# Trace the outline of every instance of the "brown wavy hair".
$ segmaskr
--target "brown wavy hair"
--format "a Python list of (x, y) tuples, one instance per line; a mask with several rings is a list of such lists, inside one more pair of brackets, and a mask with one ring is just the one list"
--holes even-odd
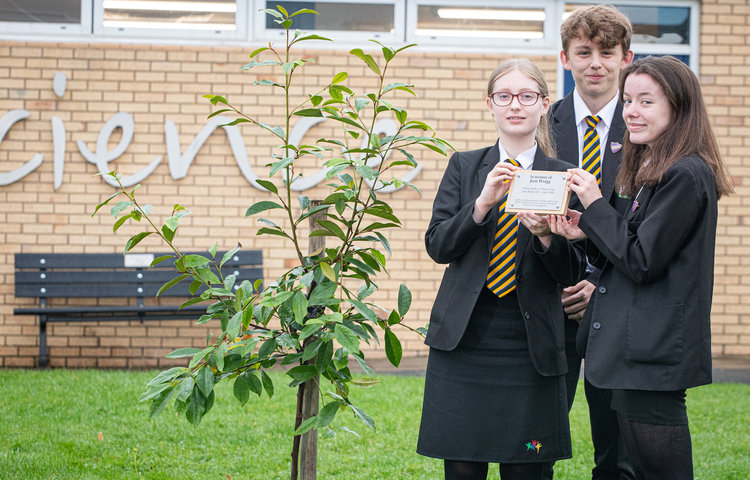
[[(544, 98), (549, 97), (549, 89), (543, 74), (539, 68), (534, 63), (527, 59), (523, 58), (514, 58), (501, 63), (491, 74), (488, 82), (487, 91), (487, 96), (491, 96), (494, 84), (497, 79), (514, 70), (518, 70), (537, 83), (540, 92)], [(542, 115), (538, 126), (536, 130), (535, 139), (539, 147), (549, 157), (556, 157), (556, 153), (553, 142), (551, 140), (547, 115)]]
[[(637, 60), (630, 65), (620, 74), (620, 101), (623, 101), (623, 92), (626, 79), (632, 74), (645, 74), (659, 84), (671, 106), (671, 119), (670, 126), (653, 144), (653, 148), (643, 144), (635, 144), (631, 142), (629, 132), (625, 133), (622, 164), (615, 182), (625, 195), (633, 195), (643, 185), (653, 186), (660, 181), (667, 169), (680, 159), (687, 156), (697, 156), (706, 162), (714, 174), (718, 197), (731, 193), (733, 189), (730, 178), (721, 156), (715, 136), (710, 125), (709, 117), (701, 91), (699, 82), (694, 73), (684, 63), (672, 56), (654, 57), (650, 56)], [(650, 159), (647, 165), (641, 167), (647, 159)]]
[(578, 38), (590, 40), (605, 49), (610, 49), (619, 44), (625, 55), (629, 50), (632, 37), (632, 25), (627, 17), (613, 6), (609, 5), (592, 5), (575, 10), (562, 24), (560, 32), (563, 50), (568, 56), (568, 47), (571, 41)]

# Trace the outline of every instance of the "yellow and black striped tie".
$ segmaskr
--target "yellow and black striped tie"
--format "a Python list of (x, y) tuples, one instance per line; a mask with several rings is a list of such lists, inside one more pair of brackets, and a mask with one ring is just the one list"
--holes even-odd
[(584, 142), (582, 168), (596, 177), (598, 186), (601, 188), (601, 172), (600, 149), (600, 140), (596, 128), (597, 124), (601, 121), (601, 117), (597, 116), (586, 116), (586, 122), (588, 126), (584, 134)]
[[(489, 270), (486, 281), (487, 286), (497, 297), (503, 297), (516, 288), (515, 275), (515, 262), (516, 240), (518, 227), (515, 213), (506, 213), (505, 208), (508, 196), (506, 192), (499, 206), (499, 216), (490, 259)], [(514, 158), (506, 161), (516, 166), (521, 166)]]

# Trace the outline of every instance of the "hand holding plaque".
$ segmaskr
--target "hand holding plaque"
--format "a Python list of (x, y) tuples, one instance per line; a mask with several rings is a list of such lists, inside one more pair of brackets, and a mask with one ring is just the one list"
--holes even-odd
[(511, 213), (526, 211), (544, 215), (565, 215), (567, 212), (570, 195), (567, 185), (568, 172), (551, 171), (520, 170), (516, 171), (509, 190), (505, 211)]

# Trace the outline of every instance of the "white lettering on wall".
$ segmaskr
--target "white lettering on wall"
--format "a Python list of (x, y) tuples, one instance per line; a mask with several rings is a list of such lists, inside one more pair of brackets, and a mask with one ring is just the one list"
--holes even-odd
[[(177, 181), (186, 176), (193, 161), (206, 140), (221, 126), (227, 135), (231, 150), (237, 164), (246, 180), (255, 188), (266, 191), (257, 181), (259, 177), (250, 164), (245, 145), (238, 127), (225, 125), (232, 119), (222, 116), (217, 116), (208, 120), (183, 153), (181, 148), (177, 126), (170, 119), (165, 122), (165, 140), (170, 176)], [(135, 127), (133, 116), (127, 112), (117, 112), (100, 129), (93, 153), (83, 141), (77, 140), (78, 149), (85, 160), (95, 165), (100, 173), (105, 174), (113, 170), (109, 164), (125, 153), (133, 139)], [(51, 122), (53, 141), (54, 190), (62, 186), (66, 144), (66, 131), (63, 120), (53, 115)], [(0, 186), (10, 185), (20, 180), (40, 166), (43, 161), (43, 154), (37, 153), (28, 162), (9, 172), (0, 172)], [(301, 117), (290, 132), (290, 144), (299, 146), (309, 129), (326, 119), (322, 118)], [(30, 112), (19, 109), (10, 111), (0, 119), (0, 148), (6, 134), (15, 123), (29, 117)], [(309, 176), (298, 177), (291, 186), (292, 190), (301, 191), (314, 187), (326, 178), (327, 168), (323, 167)], [(157, 157), (135, 174), (122, 176), (121, 183), (127, 187), (143, 181), (161, 164), (161, 157)], [(394, 135), (398, 128), (394, 120), (381, 120), (375, 124), (375, 134)], [(53, 91), (60, 98), (66, 93), (66, 75), (58, 71), (53, 80)], [(110, 140), (116, 129), (121, 131), (120, 140), (114, 148), (109, 149)], [(422, 169), (420, 165), (401, 179), (410, 183)], [(100, 177), (111, 186), (118, 187), (117, 182), (106, 174)], [(368, 160), (368, 165), (376, 168), (381, 160), (373, 158)], [(378, 191), (386, 193), (396, 191), (392, 185)], [(367, 148), (366, 137), (361, 148)]]

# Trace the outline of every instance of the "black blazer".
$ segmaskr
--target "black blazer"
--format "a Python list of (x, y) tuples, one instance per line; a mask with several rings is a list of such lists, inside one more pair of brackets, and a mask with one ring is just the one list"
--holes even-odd
[[(476, 224), (472, 217), (474, 202), (481, 192), (488, 173), (499, 160), (499, 147), (495, 146), (467, 152), (457, 152), (451, 157), (434, 202), (432, 216), (425, 237), (426, 249), (431, 258), (439, 263), (448, 264), (432, 310), (429, 327), (425, 343), (436, 350), (451, 350), (455, 348), (463, 335), (480, 292), (484, 288), (499, 209), (493, 208), (481, 224)], [(576, 282), (586, 266), (584, 251), (561, 237), (555, 236), (549, 249), (541, 254), (538, 242), (528, 229), (519, 224), (516, 251), (516, 277), (518, 303), (524, 319), (532, 361), (541, 375), (563, 375), (567, 369), (564, 349), (563, 312), (557, 284), (571, 285)], [(532, 169), (564, 171), (569, 165), (558, 160), (549, 158), (538, 148)]]
[(579, 225), (589, 238), (589, 246), (594, 247), (591, 258), (602, 270), (600, 280), (586, 312), (588, 340), (585, 353), (586, 361), (585, 376), (593, 385), (602, 388), (648, 390), (677, 390), (711, 382), (710, 315), (713, 285), (715, 240), (717, 217), (717, 195), (714, 176), (705, 161), (697, 157), (685, 157), (671, 166), (657, 185), (643, 188), (636, 198), (638, 205), (624, 216), (603, 199), (593, 202), (583, 213)]

